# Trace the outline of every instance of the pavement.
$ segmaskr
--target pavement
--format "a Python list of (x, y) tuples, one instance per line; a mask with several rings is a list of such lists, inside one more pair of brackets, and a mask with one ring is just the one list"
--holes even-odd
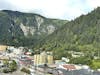
[(0, 75), (30, 75), (19, 71), (15, 71), (17, 72), (9, 73), (0, 73)]
[[(63, 75), (100, 75), (100, 72), (95, 72), (97, 71), (92, 72), (84, 69), (71, 71), (67, 71), (63, 69), (58, 69), (63, 72)], [(58, 73), (58, 75), (59, 75), (59, 74)]]

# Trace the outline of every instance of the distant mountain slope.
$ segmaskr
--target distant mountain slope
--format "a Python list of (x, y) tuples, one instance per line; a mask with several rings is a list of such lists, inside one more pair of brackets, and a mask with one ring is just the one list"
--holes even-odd
[(0, 44), (14, 45), (17, 46), (27, 46), (34, 45), (34, 42), (35, 44), (38, 40), (43, 38), (47, 36), (52, 33), (66, 23), (68, 22), (64, 20), (52, 19), (46, 18), (42, 16), (37, 14), (27, 13), (22, 13), (17, 11), (3, 10), (1, 11), (0, 12)]
[(46, 50), (52, 50), (56, 52), (59, 58), (60, 55), (65, 56), (66, 56), (66, 51), (70, 50), (79, 51), (95, 51), (100, 50), (100, 7), (96, 9), (90, 13), (86, 15), (83, 15), (78, 18), (77, 18), (73, 21), (69, 22), (64, 26), (61, 28), (57, 30), (52, 34), (50, 35), (46, 38), (38, 43), (39, 45), (38, 44), (37, 48), (39, 47), (46, 48)]

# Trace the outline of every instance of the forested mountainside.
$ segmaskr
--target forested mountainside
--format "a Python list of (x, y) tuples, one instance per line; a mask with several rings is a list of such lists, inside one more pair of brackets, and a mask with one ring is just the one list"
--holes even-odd
[(4, 10), (0, 11), (0, 44), (10, 45), (19, 46), (30, 46), (35, 44), (33, 43), (35, 43), (39, 40), (44, 38), (45, 37), (49, 35), (59, 28), (63, 25), (67, 23), (67, 19), (65, 22), (65, 20), (53, 19), (46, 18), (40, 15), (31, 13), (24, 13), (16, 11), (7, 10)]
[(82, 15), (74, 20), (73, 20), (70, 22), (69, 22), (65, 25), (59, 29), (57, 30), (53, 33), (44, 39), (39, 42), (36, 46), (38, 46), (35, 48), (45, 48), (45, 50), (53, 50), (51, 51), (55, 52), (56, 58), (59, 58), (63, 56), (67, 56), (67, 52), (70, 51), (80, 51), (86, 53), (90, 53), (94, 52), (94, 56), (95, 55), (99, 54), (96, 52), (100, 51), (100, 7), (99, 7), (93, 11), (92, 12), (87, 14), (88, 15)]

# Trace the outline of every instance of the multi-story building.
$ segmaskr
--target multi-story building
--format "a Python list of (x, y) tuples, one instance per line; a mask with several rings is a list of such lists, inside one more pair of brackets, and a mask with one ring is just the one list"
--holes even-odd
[(42, 52), (42, 53), (34, 55), (34, 65), (38, 65), (49, 64), (47, 65), (52, 64), (53, 64), (54, 60), (53, 62), (53, 55), (49, 54), (45, 52)]

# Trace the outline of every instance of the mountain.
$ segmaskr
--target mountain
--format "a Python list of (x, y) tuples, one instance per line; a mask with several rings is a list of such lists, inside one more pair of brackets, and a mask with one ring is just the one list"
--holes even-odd
[(59, 28), (63, 25), (67, 23), (67, 20), (52, 19), (46, 18), (40, 15), (31, 13), (24, 13), (16, 11), (7, 10), (4, 10), (0, 11), (0, 44), (12, 45), (19, 46), (27, 46), (34, 45), (34, 43), (35, 43), (39, 40), (44, 38), (45, 37), (49, 35)]
[(56, 57), (57, 58), (61, 58), (59, 57), (65, 56), (65, 57), (67, 56), (67, 52), (70, 51), (81, 51), (85, 53), (90, 53), (94, 52), (94, 56), (95, 55), (99, 54), (96, 52), (100, 51), (100, 7), (99, 7), (93, 11), (92, 12), (87, 14), (88, 15), (82, 15), (74, 20), (73, 20), (69, 22), (59, 29), (57, 30), (53, 33), (47, 37), (43, 40), (41, 40), (38, 44), (36, 48), (45, 48), (47, 50), (51, 50), (55, 53)]

